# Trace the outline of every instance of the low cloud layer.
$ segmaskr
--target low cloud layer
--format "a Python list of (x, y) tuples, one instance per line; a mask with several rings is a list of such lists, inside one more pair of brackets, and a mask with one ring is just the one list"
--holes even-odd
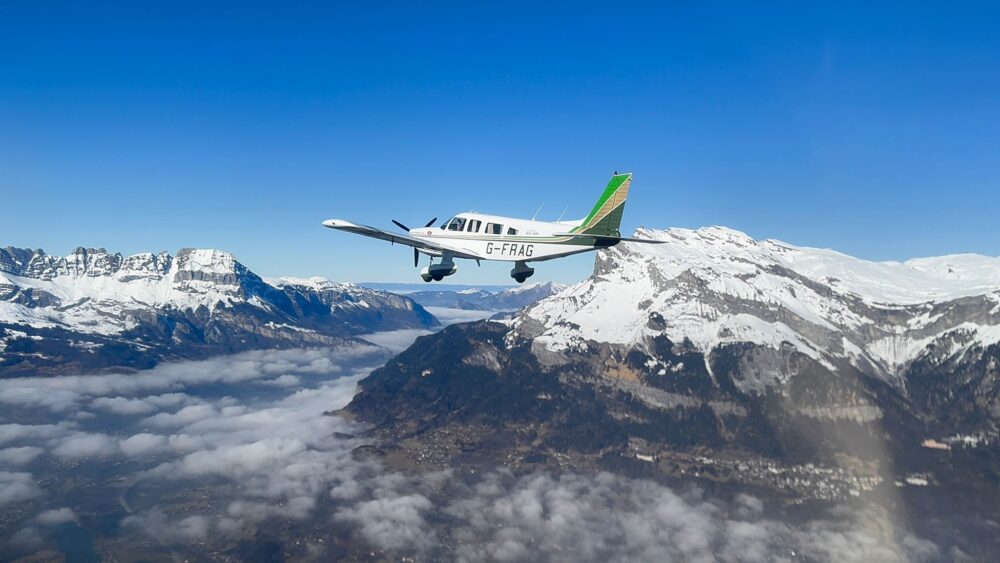
[(494, 315), (497, 311), (471, 310), (437, 307), (430, 306), (424, 308), (433, 315), (444, 325), (482, 320)]
[[(173, 484), (176, 491), (197, 491), (199, 503), (182, 509), (167, 502), (132, 513), (122, 521), (122, 529), (156, 539), (156, 545), (196, 544), (233, 538), (273, 517), (283, 522), (318, 518), (321, 525), (377, 548), (432, 559), (519, 561), (594, 561), (615, 560), (760, 561), (807, 558), (843, 560), (922, 560), (938, 556), (935, 546), (871, 515), (833, 513), (815, 520), (791, 524), (768, 513), (763, 501), (747, 495), (723, 503), (694, 490), (681, 493), (652, 482), (603, 474), (594, 476), (539, 474), (518, 477), (499, 469), (482, 475), (444, 471), (405, 476), (353, 455), (364, 429), (340, 417), (323, 415), (349, 403), (358, 381), (386, 356), (372, 347), (334, 350), (296, 350), (252, 353), (206, 361), (161, 366), (145, 373), (0, 381), (0, 404), (6, 405), (0, 426), (0, 510), (29, 506), (21, 525), (0, 538), (10, 553), (26, 553), (45, 544), (52, 527), (77, 522), (82, 507), (67, 506), (38, 479), (56, 466), (110, 463), (127, 468), (136, 486)], [(423, 331), (408, 331), (369, 338), (396, 351)]]
[[(131, 414), (148, 409), (142, 403), (155, 407), (171, 406), (176, 401), (183, 402), (184, 397), (173, 393), (184, 389), (208, 385), (237, 385), (270, 382), (288, 373), (328, 377), (338, 375), (345, 363), (375, 355), (377, 348), (359, 345), (330, 351), (326, 349), (257, 351), (201, 361), (164, 364), (137, 374), (121, 374), (25, 378), (11, 379), (0, 382), (0, 405), (22, 408), (46, 409), (55, 414), (74, 412), (91, 407), (120, 414)], [(394, 341), (393, 333), (386, 333), (382, 338), (388, 341)]]
[(31, 473), (23, 472), (16, 472), (0, 471), (0, 507), (7, 505), (37, 498), (43, 495), (42, 490), (34, 483)]
[(558, 476), (545, 472), (519, 477), (504, 471), (496, 471), (471, 479), (459, 479), (447, 471), (410, 478), (385, 472), (366, 481), (354, 499), (335, 513), (335, 520), (351, 523), (368, 542), (384, 549), (415, 554), (432, 559), (455, 559), (461, 561), (766, 561), (807, 559), (845, 561), (925, 561), (939, 558), (937, 546), (905, 532), (875, 513), (830, 513), (825, 517), (793, 524), (766, 515), (763, 501), (743, 494), (728, 502), (711, 499), (695, 488), (682, 494), (651, 481), (630, 479), (605, 473), (594, 476), (567, 474)]
[(36, 523), (45, 526), (54, 526), (64, 523), (77, 521), (77, 517), (73, 510), (64, 507), (62, 508), (46, 510), (38, 514), (34, 519)]

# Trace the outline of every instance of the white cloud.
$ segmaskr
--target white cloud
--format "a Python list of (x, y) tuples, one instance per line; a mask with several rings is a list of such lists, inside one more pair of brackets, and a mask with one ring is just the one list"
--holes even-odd
[(32, 474), (24, 472), (12, 472), (0, 471), (0, 506), (29, 500), (40, 497), (43, 493), (39, 487), (35, 484)]
[(301, 379), (297, 376), (289, 374), (284, 374), (276, 378), (267, 380), (260, 382), (264, 385), (279, 387), (295, 387), (301, 385)]
[(159, 507), (152, 510), (129, 516), (122, 520), (122, 525), (127, 528), (138, 528), (157, 538), (160, 542), (169, 543), (177, 542), (190, 543), (204, 541), (210, 530), (210, 522), (207, 517), (200, 515), (195, 515), (172, 520)]
[(78, 460), (86, 458), (111, 456), (119, 452), (118, 441), (109, 435), (98, 433), (77, 432), (64, 438), (52, 449), (51, 453), (56, 456), (68, 460)]
[(32, 443), (63, 436), (77, 427), (75, 423), (63, 422), (53, 424), (47, 424), (33, 425), (16, 423), (4, 424), (0, 424), (0, 445), (12, 444), (28, 442)]
[[(321, 374), (328, 376), (340, 374), (344, 363), (384, 357), (386, 352), (373, 346), (348, 345), (333, 349), (302, 349), (253, 351), (206, 360), (161, 364), (149, 370), (134, 374), (120, 374), (17, 378), (0, 380), (0, 404), (26, 408), (44, 408), (56, 414), (78, 409), (100, 397), (126, 399), (137, 396), (152, 395), (146, 399), (156, 406), (169, 406), (170, 402), (185, 398), (179, 390), (210, 384), (236, 384), (256, 380), (269, 380), (285, 374)], [(126, 408), (123, 401), (99, 401), (101, 408)], [(391, 333), (387, 333), (387, 338), (394, 339)], [(136, 402), (134, 408), (140, 408)]]
[(416, 338), (427, 335), (432, 334), (432, 331), (421, 329), (407, 329), (403, 330), (372, 333), (359, 336), (361, 338), (376, 345), (384, 348), (395, 354), (399, 353), (412, 345)]
[(425, 307), (425, 309), (436, 317), (444, 325), (449, 325), (459, 323), (476, 321), (486, 319), (498, 312), (496, 311), (471, 310), (437, 307)]
[(179, 392), (174, 392), (135, 398), (119, 396), (111, 397), (99, 397), (92, 400), (90, 404), (91, 408), (119, 415), (146, 415), (163, 409), (201, 403), (201, 400)]
[(54, 413), (64, 413), (77, 407), (81, 397), (79, 393), (73, 390), (47, 387), (35, 378), (20, 378), (11, 380), (3, 380), (0, 386), (0, 404), (32, 409), (44, 408)]
[(77, 521), (77, 516), (70, 508), (63, 508), (46, 510), (35, 516), (34, 521), (40, 525), (53, 526), (64, 523)]
[(143, 400), (148, 403), (161, 408), (172, 407), (201, 402), (199, 399), (190, 396), (183, 393), (175, 392), (145, 397)]
[[(847, 561), (917, 561), (937, 558), (937, 547), (900, 530), (892, 531), (896, 524), (880, 513), (855, 512), (802, 522), (765, 518), (761, 500), (742, 494), (729, 504), (708, 498), (696, 489), (682, 495), (657, 483), (603, 474), (591, 477), (570, 474), (557, 477), (545, 473), (516, 478), (506, 472), (494, 472), (449, 502), (443, 510), (454, 519), (447, 523), (457, 544), (458, 559), (471, 561), (536, 559), (539, 553), (574, 561), (628, 560), (739, 561), (769, 561), (789, 557), (793, 551), (809, 559)], [(904, 541), (893, 540), (892, 533), (898, 534)]]
[[(169, 510), (144, 513), (129, 518), (129, 525), (154, 531), (166, 541), (190, 542), (203, 540), (211, 530), (237, 532), (245, 526), (272, 516), (301, 519), (315, 512), (318, 498), (328, 498), (330, 488), (360, 477), (367, 463), (353, 461), (349, 451), (359, 442), (334, 436), (338, 433), (358, 433), (357, 426), (322, 413), (348, 404), (358, 381), (386, 357), (386, 351), (362, 345), (338, 349), (262, 351), (198, 362), (165, 364), (141, 373), (0, 380), (0, 404), (21, 408), (4, 412), (9, 423), (0, 425), (0, 465), (14, 467), (30, 464), (46, 451), (57, 458), (77, 462), (122, 455), (134, 458), (155, 454), (161, 465), (137, 474), (149, 479), (196, 480), (208, 476), (233, 480), (233, 496), (220, 500), (224, 515), (194, 514), (171, 515)], [(44, 495), (30, 473), (0, 472), (0, 504), (17, 503)], [(245, 383), (254, 381), (295, 391), (277, 399), (243, 398), (248, 395)], [(64, 509), (40, 513), (36, 524), (47, 524), (74, 516)], [(203, 385), (210, 385), (213, 394), (230, 388), (233, 396), (218, 398), (197, 397)], [(50, 413), (51, 424), (26, 424), (15, 422), (25, 412), (24, 420), (36, 421), (39, 413)], [(25, 528), (24, 539), (39, 539), (37, 528)], [(136, 421), (122, 423), (121, 415), (144, 417)]]
[(157, 406), (141, 399), (132, 399), (124, 397), (100, 397), (93, 400), (89, 405), (93, 408), (103, 410), (112, 414), (127, 415), (133, 415), (148, 414), (157, 410)]
[(119, 441), (119, 446), (123, 454), (129, 457), (133, 457), (158, 453), (166, 450), (168, 446), (168, 441), (165, 436), (147, 433), (140, 433)]
[(426, 522), (425, 515), (433, 506), (431, 501), (420, 493), (404, 494), (397, 494), (393, 491), (379, 491), (378, 497), (338, 511), (336, 517), (340, 520), (356, 523), (367, 540), (386, 549), (427, 549), (437, 541), (435, 535)]
[(14, 553), (19, 552), (27, 554), (43, 546), (43, 541), (41, 535), (37, 529), (33, 527), (28, 527), (18, 530), (9, 540), (6, 547), (9, 552)]
[(195, 452), (185, 456), (180, 461), (166, 464), (154, 470), (154, 474), (175, 478), (210, 475), (230, 476), (239, 479), (260, 475), (263, 470), (280, 470), (286, 462), (306, 450), (305, 443), (296, 439), (267, 439), (247, 444), (224, 446), (215, 449)]
[(0, 465), (11, 466), (23, 466), (29, 464), (39, 457), (45, 450), (41, 448), (33, 446), (23, 446), (21, 447), (13, 447), (0, 450)]
[(182, 426), (200, 420), (221, 415), (219, 411), (213, 406), (206, 404), (199, 404), (187, 406), (174, 413), (166, 413), (162, 412), (146, 418), (142, 421), (142, 425), (160, 428), (169, 428)]

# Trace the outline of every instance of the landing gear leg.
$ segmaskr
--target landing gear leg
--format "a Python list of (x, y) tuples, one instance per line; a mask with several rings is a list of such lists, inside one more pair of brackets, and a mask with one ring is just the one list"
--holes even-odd
[(522, 261), (518, 261), (510, 272), (512, 278), (519, 283), (523, 283), (525, 280), (533, 275), (534, 269), (527, 266), (526, 262)]

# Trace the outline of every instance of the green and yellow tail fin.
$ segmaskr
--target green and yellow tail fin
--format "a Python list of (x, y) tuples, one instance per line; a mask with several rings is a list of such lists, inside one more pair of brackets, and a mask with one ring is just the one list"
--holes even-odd
[(632, 178), (631, 172), (613, 176), (594, 207), (580, 225), (572, 229), (572, 233), (588, 234), (598, 236), (607, 236), (620, 237), (620, 226), (625, 204)]

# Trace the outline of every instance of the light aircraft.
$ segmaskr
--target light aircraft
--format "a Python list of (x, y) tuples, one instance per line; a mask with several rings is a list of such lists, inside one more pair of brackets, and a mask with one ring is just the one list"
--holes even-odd
[(631, 173), (620, 174), (616, 172), (587, 216), (581, 220), (548, 222), (489, 215), (473, 212), (460, 213), (435, 228), (436, 217), (422, 227), (410, 229), (397, 220), (391, 221), (406, 233), (401, 234), (339, 219), (330, 219), (323, 222), (324, 226), (413, 247), (414, 266), (418, 266), (421, 253), (430, 256), (430, 264), (421, 270), (420, 275), (425, 282), (438, 281), (457, 272), (454, 259), (488, 260), (515, 262), (509, 275), (520, 284), (535, 273), (528, 263), (548, 260), (613, 246), (622, 241), (645, 243), (658, 243), (662, 241), (622, 237), (619, 228), (632, 177)]

